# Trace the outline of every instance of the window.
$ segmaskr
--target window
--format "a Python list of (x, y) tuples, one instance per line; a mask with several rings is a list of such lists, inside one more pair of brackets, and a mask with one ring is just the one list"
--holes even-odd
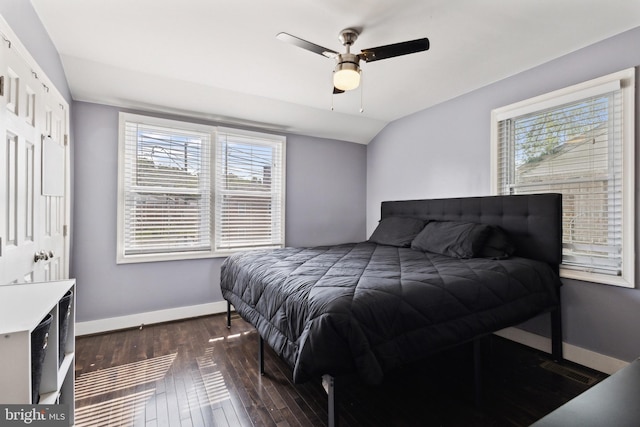
[(629, 287), (634, 287), (634, 172), (634, 69), (630, 69), (492, 111), (492, 185), (496, 194), (518, 194), (556, 192), (563, 194), (563, 261), (560, 272), (563, 277)]
[(284, 239), (284, 137), (207, 126), (124, 113), (120, 113), (118, 226), (118, 263), (200, 258), (224, 255), (236, 250), (283, 245)]
[(216, 251), (229, 251), (260, 247), (280, 247), (284, 245), (284, 138), (272, 135), (244, 132), (233, 129), (220, 128), (216, 145), (215, 222)]

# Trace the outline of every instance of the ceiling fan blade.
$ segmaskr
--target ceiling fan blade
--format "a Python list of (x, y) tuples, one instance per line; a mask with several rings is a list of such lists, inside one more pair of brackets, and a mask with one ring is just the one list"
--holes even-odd
[(333, 88), (333, 92), (334, 96), (336, 94), (340, 94), (346, 92), (343, 90), (339, 89), (334, 86)]
[(370, 62), (408, 54), (415, 53), (428, 50), (430, 46), (428, 38), (419, 39), (372, 48), (362, 50), (358, 56), (366, 62)]
[(336, 52), (331, 50), (307, 41), (297, 37), (284, 32), (276, 34), (276, 38), (280, 40), (294, 45), (312, 52), (319, 54), (328, 58), (332, 58), (339, 54)]

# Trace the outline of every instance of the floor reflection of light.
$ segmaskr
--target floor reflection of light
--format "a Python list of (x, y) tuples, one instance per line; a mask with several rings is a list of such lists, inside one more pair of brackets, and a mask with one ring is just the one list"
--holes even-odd
[[(150, 422), (160, 424), (168, 421), (161, 418), (150, 420), (144, 418), (148, 413), (148, 405), (161, 404), (154, 396), (159, 396), (156, 387), (161, 387), (156, 381), (164, 380), (177, 356), (177, 352), (167, 355), (86, 373), (79, 376), (75, 381), (76, 399), (75, 426), (80, 427), (127, 427)], [(187, 401), (178, 402), (181, 419), (189, 419), (188, 413), (204, 407), (217, 407), (231, 397), (223, 374), (214, 360), (214, 347), (207, 347), (203, 355), (195, 357), (197, 370), (172, 372), (177, 388), (179, 383), (186, 387)], [(208, 342), (216, 342), (221, 340), (240, 337), (252, 332), (251, 331), (223, 337), (211, 338)], [(181, 374), (188, 377), (181, 378)], [(155, 407), (152, 413), (156, 414)]]
[(243, 336), (241, 335), (246, 335), (251, 334), (257, 332), (254, 330), (245, 331), (245, 332), (229, 335), (225, 337), (223, 336), (211, 338), (208, 340), (210, 343), (215, 342), (222, 341), (226, 339), (233, 339)]
[(75, 380), (76, 399), (79, 400), (127, 388), (132, 387), (162, 379), (175, 359), (177, 354), (173, 353), (167, 355), (153, 358), (131, 363), (90, 372), (81, 375)]
[(213, 348), (209, 348), (205, 351), (205, 355), (201, 357), (197, 357), (196, 360), (202, 379), (202, 383), (197, 385), (206, 393), (207, 399), (206, 404), (215, 404), (226, 400), (230, 398), (230, 395), (222, 373), (221, 373), (213, 359)]
[(88, 405), (76, 408), (75, 415), (75, 425), (79, 427), (122, 427), (134, 425), (136, 419), (142, 416), (145, 410), (146, 401), (155, 394), (155, 387), (151, 389), (100, 402), (95, 404)]

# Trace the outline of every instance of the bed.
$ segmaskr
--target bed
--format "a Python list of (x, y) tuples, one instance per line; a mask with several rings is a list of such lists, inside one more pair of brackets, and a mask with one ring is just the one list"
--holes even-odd
[[(223, 296), (243, 318), (256, 328), (260, 336), (260, 355), (265, 342), (292, 367), (293, 381), (298, 383), (323, 376), (329, 398), (329, 425), (336, 424), (335, 379), (354, 375), (367, 384), (378, 384), (396, 369), (453, 346), (466, 343), (547, 312), (551, 314), (552, 353), (556, 359), (561, 359), (560, 281), (558, 274), (562, 248), (562, 199), (559, 193), (382, 202), (380, 223), (368, 241), (310, 248), (287, 248), (237, 253), (224, 261), (221, 270), (221, 287)], [(260, 373), (264, 367), (260, 356)]]

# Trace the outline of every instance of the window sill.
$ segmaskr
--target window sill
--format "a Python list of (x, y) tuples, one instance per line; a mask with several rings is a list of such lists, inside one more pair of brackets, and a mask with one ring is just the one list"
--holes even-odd
[(175, 253), (155, 254), (123, 255), (119, 253), (116, 260), (116, 264), (129, 264), (136, 263), (157, 262), (172, 261), (189, 260), (211, 258), (222, 256), (215, 253), (208, 251), (210, 252), (185, 252)]
[(223, 250), (204, 252), (199, 251), (195, 252), (166, 253), (164, 254), (146, 254), (130, 255), (126, 256), (119, 253), (116, 262), (118, 264), (127, 264), (153, 262), (189, 260), (212, 258), (224, 258), (239, 252), (245, 252), (254, 250), (271, 249), (275, 249), (285, 247), (282, 245), (277, 246), (269, 246), (250, 248), (246, 248), (230, 250)]
[(619, 276), (613, 276), (595, 273), (590, 273), (576, 270), (564, 269), (561, 266), (560, 271), (560, 277), (562, 278), (582, 281), (629, 288), (634, 288), (635, 284), (631, 281)]

